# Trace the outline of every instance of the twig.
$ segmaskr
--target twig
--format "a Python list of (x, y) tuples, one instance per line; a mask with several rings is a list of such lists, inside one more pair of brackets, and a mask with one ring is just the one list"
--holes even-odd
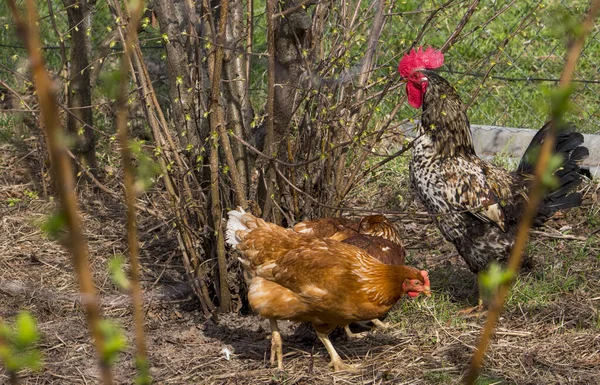
[(120, 144), (124, 175), (124, 182), (127, 211), (127, 240), (129, 248), (129, 259), (131, 270), (130, 286), (133, 309), (133, 315), (136, 351), (136, 362), (138, 369), (138, 376), (141, 381), (148, 381), (149, 372), (148, 366), (146, 341), (144, 329), (144, 317), (142, 292), (140, 282), (139, 245), (137, 234), (137, 228), (135, 208), (135, 201), (136, 197), (134, 168), (131, 158), (132, 154), (128, 137), (127, 121), (128, 117), (128, 110), (126, 100), (129, 69), (131, 65), (131, 46), (138, 43), (137, 27), (144, 8), (144, 0), (132, 3), (137, 5), (130, 13), (130, 17), (123, 55), (121, 59), (121, 79), (116, 100), (117, 114), (117, 131)]
[(580, 236), (569, 235), (563, 234), (553, 234), (535, 230), (531, 231), (531, 233), (536, 235), (541, 236), (548, 238), (562, 239), (569, 240), (587, 241), (589, 239), (588, 238)]
[(443, 52), (447, 51), (454, 43), (457, 39), (458, 35), (461, 33), (475, 11), (480, 1), (481, 0), (474, 0), (465, 13), (465, 14), (451, 35), (442, 46), (440, 49)]
[(314, 5), (319, 3), (321, 1), (313, 0), (304, 0), (304, 1), (284, 11), (272, 14), (271, 18), (274, 19), (281, 16), (281, 17), (285, 17), (286, 15), (290, 14), (299, 9), (307, 6), (308, 5)]
[[(67, 153), (59, 118), (56, 97), (53, 93), (53, 84), (44, 66), (44, 60), (41, 54), (36, 8), (32, 0), (26, 0), (28, 18), (29, 22), (25, 22), (18, 11), (15, 0), (9, 0), (8, 3), (17, 26), (17, 30), (27, 47), (30, 60), (30, 65), (38, 97), (41, 112), (42, 124), (45, 130), (47, 143), (51, 161), (53, 165), (52, 171), (66, 223), (68, 230), (68, 236), (66, 244), (73, 257), (73, 262), (89, 326), (98, 354), (102, 355), (104, 351), (104, 336), (100, 328), (101, 318), (101, 310), (95, 290), (93, 278), (88, 260), (88, 249), (82, 228), (82, 224), (78, 215), (73, 171)], [(99, 364), (103, 383), (109, 385), (113, 383), (113, 378), (108, 362), (101, 358)]]
[[(546, 170), (551, 156), (555, 140), (558, 122), (557, 117), (553, 116), (548, 134), (542, 145), (536, 166), (533, 182), (529, 195), (529, 202), (522, 217), (508, 263), (508, 272), (515, 276), (520, 266), (523, 252), (526, 245), (530, 228), (543, 192), (542, 176)], [(477, 349), (472, 358), (471, 364), (466, 379), (466, 384), (471, 385), (477, 380), (484, 356), (510, 287), (512, 280), (501, 284), (489, 310), (488, 315)], [(577, 63), (582, 51), (585, 39), (593, 25), (600, 8), (600, 0), (594, 0), (582, 25), (581, 31), (576, 37), (567, 54), (567, 59), (558, 88), (567, 91)]]

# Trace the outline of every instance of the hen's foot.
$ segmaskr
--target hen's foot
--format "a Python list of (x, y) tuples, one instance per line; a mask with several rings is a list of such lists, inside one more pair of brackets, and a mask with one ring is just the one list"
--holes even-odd
[(334, 372), (345, 371), (353, 372), (357, 372), (360, 370), (358, 366), (344, 363), (341, 359), (332, 359), (330, 363), (328, 365), (329, 367), (333, 367)]
[(349, 339), (360, 339), (365, 338), (368, 334), (368, 332), (355, 333), (351, 331), (348, 325), (344, 327), (344, 329), (346, 334)]
[(370, 321), (374, 324), (374, 326), (377, 328), (382, 330), (386, 330), (390, 328), (391, 326), (392, 325), (388, 322), (383, 322), (378, 319), (374, 319)]

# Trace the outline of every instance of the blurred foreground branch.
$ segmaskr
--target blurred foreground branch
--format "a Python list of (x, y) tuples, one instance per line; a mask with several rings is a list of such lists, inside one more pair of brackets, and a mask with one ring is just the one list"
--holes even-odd
[(136, 351), (136, 364), (138, 371), (138, 384), (147, 384), (151, 382), (147, 357), (147, 350), (144, 329), (144, 321), (143, 300), (140, 282), (139, 246), (137, 234), (137, 225), (135, 208), (136, 188), (134, 167), (131, 160), (132, 154), (128, 137), (127, 121), (128, 117), (128, 110), (126, 98), (129, 69), (131, 65), (131, 47), (138, 44), (137, 27), (144, 8), (144, 1), (131, 2), (134, 6), (130, 13), (130, 19), (128, 24), (126, 40), (124, 46), (124, 51), (121, 61), (121, 75), (116, 102), (117, 114), (117, 131), (120, 144), (124, 175), (124, 182), (127, 210), (127, 232), (129, 251), (129, 259), (131, 270), (131, 283), (130, 288), (133, 307), (133, 315)]
[[(101, 328), (101, 309), (96, 294), (91, 271), (88, 260), (88, 247), (83, 233), (82, 224), (78, 215), (73, 172), (66, 145), (67, 141), (61, 126), (53, 84), (48, 73), (45, 68), (41, 48), (37, 23), (38, 18), (34, 2), (30, 0), (26, 1), (28, 21), (23, 20), (17, 8), (15, 0), (9, 0), (8, 3), (17, 26), (18, 33), (26, 45), (29, 56), (30, 66), (39, 102), (41, 113), (41, 121), (46, 134), (46, 139), (52, 166), (53, 180), (58, 193), (62, 211), (68, 232), (66, 244), (73, 258), (73, 262), (89, 326), (98, 354), (103, 357), (105, 341)], [(100, 367), (103, 384), (109, 385), (113, 383), (112, 374), (107, 360), (100, 358)]]
[[(508, 263), (507, 270), (511, 279), (507, 280), (501, 284), (491, 304), (486, 322), (466, 377), (466, 384), (471, 385), (477, 380), (485, 354), (511, 284), (520, 267), (523, 253), (527, 242), (531, 226), (543, 193), (544, 186), (542, 178), (548, 167), (555, 141), (557, 132), (560, 126), (562, 111), (564, 106), (553, 106), (550, 128), (548, 135), (543, 142), (535, 169), (534, 177), (529, 196), (529, 202), (522, 217)], [(582, 24), (581, 29), (575, 38), (567, 53), (567, 60), (559, 84), (559, 91), (566, 97), (558, 103), (567, 103), (572, 76), (584, 45), (585, 39), (592, 27), (600, 9), (600, 0), (594, 0)]]

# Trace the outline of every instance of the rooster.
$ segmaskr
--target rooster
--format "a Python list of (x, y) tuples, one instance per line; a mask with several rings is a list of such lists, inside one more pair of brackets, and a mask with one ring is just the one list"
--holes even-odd
[(370, 320), (385, 314), (405, 293), (414, 298), (422, 294), (430, 296), (430, 284), (428, 273), (409, 266), (385, 265), (357, 247), (334, 240), (302, 234), (277, 226), (238, 209), (228, 213), (226, 241), (241, 253), (240, 261), (252, 277), (249, 285), (248, 299), (252, 308), (262, 316), (269, 319), (272, 333), (271, 352), (271, 365), (277, 360), (278, 369), (283, 370), (282, 342), (277, 323), (280, 319), (312, 323), (318, 337), (324, 345), (331, 358), (330, 366), (336, 370), (356, 370), (353, 366), (344, 363), (328, 338), (328, 333), (338, 326), (343, 327), (354, 321)]
[[(431, 48), (413, 50), (401, 59), (398, 70), (406, 87), (409, 105), (423, 110), (417, 137), (414, 142), (410, 164), (410, 179), (413, 190), (429, 212), (446, 240), (452, 242), (471, 270), (476, 273), (486, 268), (491, 261), (506, 261), (512, 248), (517, 227), (525, 207), (534, 167), (531, 162), (548, 132), (548, 123), (533, 138), (516, 171), (512, 173), (488, 163), (476, 155), (465, 107), (455, 89), (442, 77), (433, 71), (444, 63), (443, 53)], [(540, 205), (535, 221), (540, 226), (558, 210), (575, 207), (581, 204), (581, 194), (575, 191), (582, 180), (579, 170), (579, 163), (588, 156), (588, 150), (583, 145), (583, 136), (569, 127), (558, 135), (554, 151), (563, 156), (563, 163), (554, 174), (559, 181), (558, 186), (547, 193)]]

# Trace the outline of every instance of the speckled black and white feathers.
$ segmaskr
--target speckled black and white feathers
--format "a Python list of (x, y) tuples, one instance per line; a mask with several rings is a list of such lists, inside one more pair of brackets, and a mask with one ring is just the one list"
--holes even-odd
[[(469, 123), (464, 106), (455, 90), (444, 78), (429, 70), (421, 70), (422, 75), (427, 78), (428, 84), (423, 100), (423, 113), (418, 137), (415, 141), (410, 166), (410, 177), (413, 190), (429, 212), (446, 239), (454, 244), (473, 272), (481, 271), (493, 260), (503, 261), (507, 259), (514, 240), (516, 229), (525, 207), (527, 192), (531, 178), (525, 174), (531, 173), (531, 166), (524, 160), (516, 173), (510, 173), (477, 157), (474, 150)], [(570, 130), (560, 133), (555, 149), (564, 155), (564, 164), (555, 174), (560, 180), (559, 187), (547, 195), (539, 210), (535, 223), (542, 223), (558, 209), (580, 205), (581, 197), (572, 191), (581, 183), (578, 163), (588, 154), (581, 135)], [(544, 126), (533, 140), (524, 158), (530, 157), (536, 145), (542, 142), (547, 130)]]

